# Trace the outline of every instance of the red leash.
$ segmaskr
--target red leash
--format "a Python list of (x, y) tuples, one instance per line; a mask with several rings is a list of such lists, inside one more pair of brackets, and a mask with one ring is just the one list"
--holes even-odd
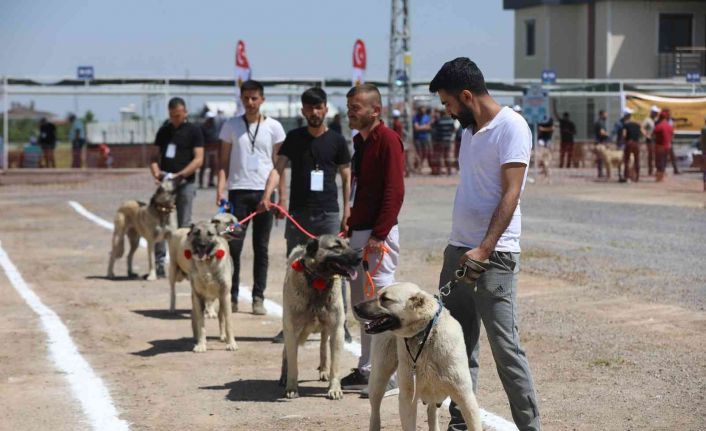
[[(270, 205), (274, 207), (281, 213), (287, 217), (301, 232), (307, 236), (312, 239), (316, 238), (316, 236), (312, 234), (302, 227), (286, 210), (277, 204), (271, 203)], [(241, 226), (242, 225), (257, 215), (258, 214), (257, 210), (238, 222)], [(343, 232), (338, 235), (342, 236)]]

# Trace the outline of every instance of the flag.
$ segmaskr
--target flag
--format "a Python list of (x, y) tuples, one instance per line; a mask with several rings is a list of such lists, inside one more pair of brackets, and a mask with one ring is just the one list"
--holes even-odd
[(352, 85), (355, 86), (359, 85), (365, 82), (365, 72), (367, 60), (365, 45), (363, 41), (358, 38), (355, 42), (353, 50), (353, 74)]
[(245, 44), (241, 39), (237, 43), (235, 51), (235, 81), (236, 79), (235, 88), (236, 104), (237, 106), (235, 116), (243, 115), (245, 111), (240, 98), (240, 88), (243, 83), (251, 78), (251, 69), (246, 55)]

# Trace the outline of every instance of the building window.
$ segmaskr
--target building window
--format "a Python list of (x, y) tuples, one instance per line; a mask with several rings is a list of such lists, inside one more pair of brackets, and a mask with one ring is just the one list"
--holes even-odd
[(693, 16), (690, 14), (660, 14), (659, 19), (659, 53), (666, 53), (674, 52), (677, 47), (691, 47), (693, 42), (692, 35), (692, 28)]
[(525, 56), (535, 56), (535, 20), (526, 20), (525, 23)]

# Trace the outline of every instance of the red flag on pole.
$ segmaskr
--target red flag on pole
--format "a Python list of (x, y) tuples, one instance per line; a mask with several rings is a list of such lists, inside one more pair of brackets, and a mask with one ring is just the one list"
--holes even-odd
[(364, 42), (360, 39), (356, 39), (353, 50), (353, 77), (352, 82), (353, 86), (359, 85), (365, 82), (365, 71), (367, 62), (367, 58), (365, 46)]
[(251, 75), (251, 71), (248, 59), (246, 53), (245, 44), (241, 39), (237, 43), (235, 51), (235, 69), (236, 85), (235, 92), (237, 108), (235, 115), (237, 116), (245, 114), (240, 97), (240, 88), (242, 83), (250, 79)]

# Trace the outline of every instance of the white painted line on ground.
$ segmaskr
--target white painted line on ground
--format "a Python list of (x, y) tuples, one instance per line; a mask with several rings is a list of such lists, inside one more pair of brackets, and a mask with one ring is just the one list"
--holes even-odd
[[(498, 431), (517, 431), (517, 427), (511, 422), (490, 412), (480, 409), (482, 421), (486, 429)], [(69, 204), (80, 214), (93, 221), (97, 224), (112, 231), (114, 225), (90, 212), (78, 203), (74, 201), (69, 201)], [(282, 305), (265, 298), (264, 305), (269, 314), (282, 317)], [(356, 356), (361, 356), (361, 343), (355, 342), (344, 344), (345, 349)], [(238, 298), (247, 301), (252, 301), (251, 292), (247, 287), (240, 285)], [(451, 401), (447, 398), (444, 402), (444, 406), (448, 407)], [(144, 239), (141, 239), (141, 245), (145, 248)]]
[(129, 430), (128, 422), (118, 418), (118, 414), (108, 391), (103, 382), (94, 372), (88, 363), (81, 355), (72, 340), (68, 329), (55, 312), (43, 304), (40, 299), (29, 287), (0, 244), (0, 263), (12, 285), (27, 304), (39, 317), (44, 330), (48, 337), (50, 357), (55, 366), (64, 374), (68, 381), (75, 397), (79, 401), (83, 411), (89, 419), (94, 430)]

